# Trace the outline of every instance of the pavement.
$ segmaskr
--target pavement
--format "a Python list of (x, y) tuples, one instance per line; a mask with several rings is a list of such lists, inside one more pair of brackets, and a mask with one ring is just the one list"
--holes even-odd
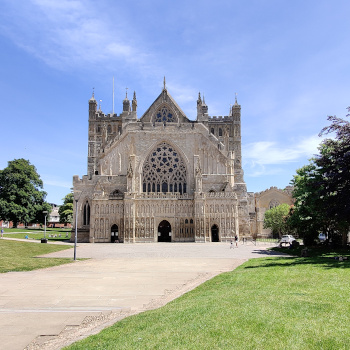
[[(232, 270), (250, 258), (280, 255), (267, 249), (272, 244), (264, 243), (241, 245), (237, 248), (230, 249), (230, 243), (140, 243), (136, 244), (77, 244), (77, 259), (84, 258), (88, 260), (77, 260), (71, 264), (27, 272), (11, 272), (0, 275), (0, 350), (59, 349), (77, 340), (98, 332), (104, 328), (129, 315), (162, 306), (214, 276), (223, 272)], [(65, 257), (72, 258), (73, 249), (49, 254), (44, 257)]]

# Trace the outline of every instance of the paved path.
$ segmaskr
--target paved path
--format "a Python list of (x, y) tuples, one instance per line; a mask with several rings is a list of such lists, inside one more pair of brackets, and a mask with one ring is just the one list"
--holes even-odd
[[(250, 258), (276, 255), (266, 250), (268, 244), (240, 246), (232, 250), (227, 243), (148, 243), (144, 244), (79, 244), (77, 250), (77, 258), (91, 258), (66, 265), (28, 272), (13, 272), (0, 275), (0, 349), (9, 350), (26, 349), (59, 349), (64, 345), (101, 329), (128, 315), (163, 305), (173, 299), (219, 273), (231, 270)], [(46, 255), (48, 257), (72, 257), (74, 250), (67, 250)]]

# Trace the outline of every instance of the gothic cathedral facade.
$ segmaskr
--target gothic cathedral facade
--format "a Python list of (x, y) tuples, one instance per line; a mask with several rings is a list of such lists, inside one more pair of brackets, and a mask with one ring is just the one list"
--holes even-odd
[(212, 117), (208, 115), (208, 108), (203, 98), (199, 94), (197, 102), (197, 117), (195, 121), (189, 119), (169, 93), (164, 82), (164, 86), (160, 94), (140, 119), (137, 115), (137, 101), (135, 93), (131, 102), (126, 95), (123, 104), (122, 114), (104, 114), (93, 96), (89, 101), (89, 114), (87, 176), (73, 176), (74, 196), (77, 212), (78, 242), (117, 242), (124, 243), (147, 242), (205, 242), (232, 241), (236, 235), (247, 235), (251, 233), (249, 209), (249, 197), (243, 175), (241, 149), (241, 108), (236, 99), (227, 117)]

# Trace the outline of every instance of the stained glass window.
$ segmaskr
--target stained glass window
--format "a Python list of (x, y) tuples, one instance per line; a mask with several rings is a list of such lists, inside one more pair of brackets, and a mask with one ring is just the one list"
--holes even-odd
[(162, 106), (164, 107), (159, 108), (157, 112), (156, 113), (155, 122), (163, 122), (161, 123), (168, 122), (176, 122), (174, 114), (171, 110), (169, 110), (167, 106)]
[(144, 164), (142, 176), (143, 192), (173, 192), (186, 193), (187, 189), (186, 178), (186, 167), (181, 157), (174, 148), (167, 143), (163, 142), (154, 149), (147, 158)]

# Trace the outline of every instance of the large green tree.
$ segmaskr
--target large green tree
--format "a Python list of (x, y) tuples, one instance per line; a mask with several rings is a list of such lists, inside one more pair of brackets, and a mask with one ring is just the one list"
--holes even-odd
[(64, 203), (59, 208), (60, 222), (63, 223), (71, 223), (72, 225), (73, 219), (73, 201), (74, 197), (72, 193), (68, 193), (63, 199)]
[(295, 200), (295, 205), (289, 221), (292, 225), (304, 239), (304, 243), (309, 244), (313, 243), (319, 232), (327, 233), (334, 243), (342, 236), (343, 244), (346, 244), (346, 237), (350, 224), (350, 136), (350, 123), (343, 119), (331, 116), (327, 119), (331, 121), (331, 125), (326, 127), (321, 131), (320, 136), (330, 134), (334, 134), (333, 138), (326, 139), (319, 145), (319, 155), (310, 160), (309, 164), (297, 170), (295, 175), (291, 183), (294, 187), (293, 196)]
[(29, 223), (38, 220), (42, 222), (44, 221), (44, 216), (43, 211), (48, 211), (50, 214), (51, 207), (45, 200), (47, 193), (43, 189), (43, 183), (34, 165), (30, 164), (29, 160), (21, 159), (17, 159), (8, 162), (8, 166), (4, 169), (0, 171), (0, 219), (8, 221), (12, 221), (14, 226), (17, 227), (18, 223)]
[(325, 215), (337, 223), (337, 230), (342, 233), (343, 241), (344, 245), (346, 242), (346, 236), (350, 226), (350, 123), (343, 119), (333, 116), (327, 117), (331, 124), (323, 129), (320, 134), (321, 136), (331, 134), (335, 136), (332, 138), (328, 138), (321, 143), (320, 150), (320, 155), (316, 157), (315, 163), (322, 169), (323, 173), (322, 181), (320, 183), (320, 189), (319, 193), (324, 202), (324, 211)]
[(290, 207), (288, 204), (284, 203), (268, 210), (265, 212), (264, 223), (264, 228), (270, 228), (273, 232), (274, 233), (278, 233), (278, 234), (280, 238), (283, 234), (287, 234), (289, 231), (288, 220), (288, 216), (290, 211)]
[(293, 195), (295, 202), (289, 220), (290, 224), (304, 240), (304, 244), (309, 245), (313, 244), (319, 232), (326, 232), (330, 224), (326, 216), (325, 217), (323, 207), (324, 203), (320, 197), (319, 191), (323, 175), (322, 170), (315, 162), (315, 159), (311, 159), (308, 164), (297, 170), (291, 182), (293, 186)]

